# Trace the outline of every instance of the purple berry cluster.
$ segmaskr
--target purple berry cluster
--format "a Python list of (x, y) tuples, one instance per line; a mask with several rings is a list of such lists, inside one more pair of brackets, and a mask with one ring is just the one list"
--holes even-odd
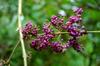
[[(81, 36), (82, 36), (87, 33), (84, 26), (82, 24), (82, 20), (81, 15), (83, 11), (82, 8), (78, 8), (74, 10), (75, 15), (74, 16), (70, 16), (68, 21), (67, 21), (65, 25), (64, 23), (64, 19), (62, 18), (57, 17), (59, 16), (52, 16), (50, 22), (51, 23), (45, 24), (43, 25), (42, 32), (44, 33), (40, 34), (38, 33), (38, 29), (37, 27), (33, 27), (31, 22), (27, 23), (25, 27), (24, 27), (22, 32), (24, 37), (22, 38), (26, 39), (30, 37), (35, 36), (34, 40), (33, 38), (31, 39), (33, 39), (31, 45), (30, 45), (33, 49), (38, 50), (42, 50), (48, 48), (46, 47), (51, 47), (51, 48), (54, 52), (59, 53), (63, 52), (67, 49), (71, 47), (73, 47), (76, 51), (80, 52), (82, 49), (82, 48), (78, 42), (77, 39)], [(71, 37), (67, 42), (68, 43), (62, 44), (61, 42), (57, 41), (53, 42), (52, 40), (58, 36), (58, 33), (56, 36), (56, 34), (50, 27), (50, 26), (54, 26), (56, 30), (57, 29), (61, 31), (64, 30), (68, 32)]]
[(24, 28), (22, 30), (23, 38), (25, 39), (29, 39), (31, 35), (32, 36), (37, 36), (38, 30), (35, 26), (34, 28), (31, 22), (28, 22)]
[(48, 27), (50, 27), (50, 24), (45, 24), (43, 27), (43, 31), (45, 36), (49, 39), (54, 37), (56, 35), (53, 34), (53, 30), (52, 30)]
[(80, 45), (80, 43), (79, 45), (77, 39), (81, 36), (87, 33), (84, 27), (84, 26), (81, 25), (81, 21), (82, 21), (81, 15), (83, 11), (82, 8), (77, 8), (75, 11), (74, 9), (75, 15), (70, 17), (69, 18), (68, 22), (66, 22), (66, 25), (62, 26), (63, 29), (67, 31), (72, 38), (69, 40), (68, 41), (66, 47), (68, 48), (72, 46), (76, 51), (81, 51), (82, 49)]
[(36, 39), (33, 40), (31, 46), (33, 48), (36, 50), (41, 50), (47, 48), (50, 44), (50, 39), (54, 38), (55, 36), (53, 32), (49, 27), (51, 27), (47, 24), (46, 24), (44, 25), (43, 26), (43, 34), (42, 35), (38, 35), (36, 38)]
[(42, 35), (40, 36), (39, 36), (35, 39), (32, 41), (31, 47), (35, 49), (36, 50), (40, 50), (44, 49), (49, 45), (49, 41), (47, 36), (46, 35)]
[(59, 16), (52, 16), (51, 18), (51, 22), (50, 22), (56, 29), (60, 29), (61, 31), (61, 26), (63, 25), (64, 19), (62, 18), (57, 17)]
[(54, 51), (58, 53), (63, 52), (66, 50), (66, 46), (65, 45), (61, 45), (61, 43), (59, 42), (52, 42), (50, 46), (52, 47), (53, 51)]
[(66, 48), (68, 48), (72, 47), (78, 52), (82, 51), (83, 49), (77, 41), (76, 38), (72, 38), (70, 39), (69, 39), (66, 45)]

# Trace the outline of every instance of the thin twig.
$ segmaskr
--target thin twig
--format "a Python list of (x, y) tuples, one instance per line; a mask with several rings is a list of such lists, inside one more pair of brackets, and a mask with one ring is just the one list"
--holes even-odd
[(23, 58), (24, 66), (27, 66), (27, 57), (25, 48), (24, 43), (22, 32), (21, 21), (22, 9), (22, 0), (19, 0), (18, 3), (18, 22), (19, 34), (19, 38), (21, 42), (22, 51), (23, 55)]
[[(87, 31), (87, 33), (100, 33), (100, 31)], [(55, 34), (65, 34), (69, 32), (67, 32), (55, 32)]]
[(100, 33), (100, 31), (86, 31), (89, 33)]
[(10, 61), (15, 51), (15, 50), (18, 46), (20, 42), (21, 41), (18, 41), (13, 50), (7, 61), (6, 60), (5, 64), (8, 64)]

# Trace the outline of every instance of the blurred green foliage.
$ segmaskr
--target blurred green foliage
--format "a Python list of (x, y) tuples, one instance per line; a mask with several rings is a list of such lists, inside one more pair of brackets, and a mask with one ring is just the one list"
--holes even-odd
[[(63, 10), (66, 14), (65, 18), (65, 22), (66, 22), (69, 16), (72, 15), (72, 8), (76, 6), (81, 7), (84, 9), (84, 12), (82, 16), (83, 18), (83, 23), (85, 26), (87, 30), (100, 30), (100, 0), (23, 0), (23, 12), (22, 21), (23, 27), (26, 23), (26, 22), (31, 20), (34, 24), (38, 25), (38, 26), (41, 30), (42, 25), (48, 21), (49, 21), (51, 16), (53, 15), (57, 15), (60, 10)], [(73, 48), (68, 49), (65, 53), (61, 54), (52, 53), (50, 49), (40, 52), (34, 51), (34, 50), (28, 47), (26, 47), (26, 49), (29, 56), (28, 61), (28, 66), (100, 66), (100, 44), (100, 34), (98, 33), (91, 33), (87, 35), (80, 38), (79, 42), (84, 46), (84, 53), (79, 53), (72, 49)], [(17, 27), (17, 18), (18, 4), (18, 0), (0, 0), (0, 59), (4, 59), (5, 60), (9, 58), (11, 51), (12, 53), (13, 48), (16, 44), (18, 40), (19, 34), (18, 36), (18, 31), (16, 31)], [(13, 66), (23, 66), (22, 54), (20, 44), (17, 49), (16, 49), (14, 54), (10, 62), (10, 65)], [(69, 36), (63, 35), (66, 36), (64, 42), (66, 42), (68, 37)], [(62, 38), (57, 37), (59, 38), (55, 40), (61, 39)], [(26, 46), (29, 44), (26, 43)]]

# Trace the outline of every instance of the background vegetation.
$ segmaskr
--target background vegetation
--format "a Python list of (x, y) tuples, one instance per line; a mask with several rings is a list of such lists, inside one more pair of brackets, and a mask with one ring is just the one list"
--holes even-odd
[[(34, 24), (38, 25), (38, 26), (41, 30), (42, 24), (43, 24), (49, 20), (52, 15), (56, 15), (60, 12), (58, 11), (64, 11), (66, 14), (65, 19), (67, 22), (67, 18), (72, 14), (72, 8), (78, 6), (78, 7), (82, 7), (84, 10), (84, 12), (82, 16), (83, 18), (83, 23), (85, 26), (87, 30), (100, 30), (100, 0), (23, 0), (23, 11), (22, 22), (23, 26), (29, 21), (31, 20)], [(29, 56), (28, 61), (28, 66), (100, 66), (100, 33), (89, 33), (89, 34), (83, 37), (81, 37), (80, 41), (84, 47), (85, 51), (84, 49), (85, 54), (79, 53), (72, 49), (73, 48), (68, 49), (65, 53), (61, 54), (52, 53), (50, 50), (46, 50), (41, 52), (34, 51), (34, 50), (28, 47), (26, 47), (27, 52)], [(18, 4), (18, 0), (0, 0), (0, 61), (1, 59), (5, 60), (8, 59), (14, 47), (18, 41), (18, 36), (19, 38), (18, 31), (16, 31), (17, 27), (17, 18)], [(13, 66), (23, 66), (23, 62), (21, 49), (20, 44), (15, 51), (13, 57), (11, 58), (10, 65)], [(26, 46), (28, 44), (26, 40), (25, 42)], [(58, 39), (60, 39), (59, 36)], [(67, 38), (66, 36), (65, 38)]]

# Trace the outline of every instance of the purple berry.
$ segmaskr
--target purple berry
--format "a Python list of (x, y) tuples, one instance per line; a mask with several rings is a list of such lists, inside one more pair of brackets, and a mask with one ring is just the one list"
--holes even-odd
[(65, 48), (58, 42), (53, 42), (52, 41), (51, 46), (54, 52), (60, 53), (64, 51)]
[(23, 30), (24, 31), (27, 33), (29, 33), (31, 31), (32, 27), (32, 23), (30, 22), (28, 22)]
[(36, 50), (40, 50), (44, 49), (48, 46), (49, 42), (49, 41), (45, 35), (40, 35), (42, 36), (38, 36), (35, 40), (32, 41), (31, 47), (35, 49)]
[(27, 28), (31, 29), (32, 27), (32, 22), (28, 22), (25, 27), (26, 28)]
[(54, 38), (54, 36), (53, 32), (49, 27), (49, 26), (45, 24), (43, 27), (43, 31), (48, 38), (48, 39), (53, 38)]
[(74, 38), (70, 39), (69, 39), (66, 45), (66, 48), (68, 48), (72, 46), (73, 46), (74, 43), (76, 43), (76, 39)]
[(37, 40), (33, 40), (31, 45), (32, 49), (34, 46), (35, 48), (37, 44), (35, 43), (39, 42)]
[(52, 33), (52, 31), (49, 27), (49, 25), (45, 24), (43, 27), (43, 32), (46, 34)]
[(56, 27), (57, 26), (63, 25), (62, 24), (64, 20), (60, 18), (59, 18), (56, 16), (52, 16), (51, 19), (51, 24)]
[(69, 22), (76, 23), (74, 22), (78, 22), (82, 20), (83, 19), (77, 16), (72, 16), (69, 18)]
[(80, 43), (79, 45), (76, 39), (77, 38), (71, 38), (73, 39), (69, 39), (66, 45), (66, 49), (67, 48), (73, 47), (76, 51), (80, 52), (82, 50), (82, 46), (81, 48)]
[(51, 24), (55, 25), (56, 27), (58, 18), (57, 16), (52, 16), (51, 19)]
[(82, 8), (77, 8), (73, 11), (77, 14), (82, 14), (83, 10)]
[(74, 43), (76, 44), (73, 44), (73, 48), (78, 52), (79, 52), (83, 49), (82, 48), (78, 43)]
[(38, 29), (36, 27), (31, 30), (31, 34), (34, 36), (37, 36), (38, 32)]

